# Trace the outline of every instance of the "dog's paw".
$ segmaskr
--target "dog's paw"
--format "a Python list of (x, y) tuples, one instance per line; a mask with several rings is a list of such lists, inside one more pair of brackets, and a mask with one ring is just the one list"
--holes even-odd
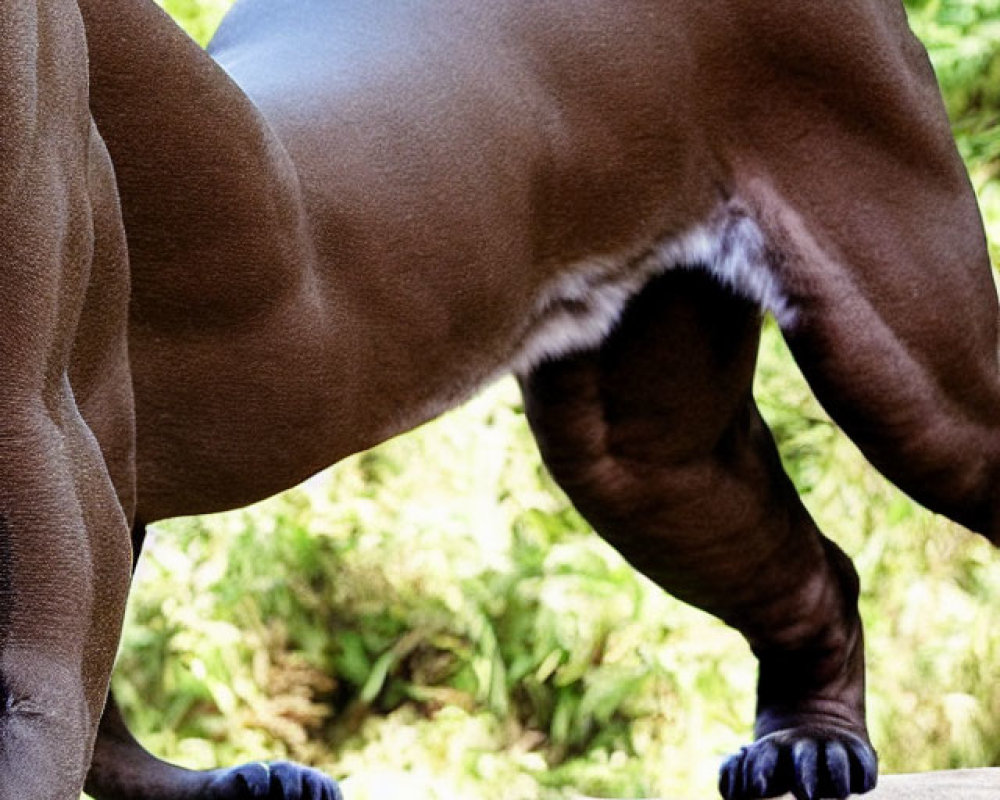
[(317, 770), (290, 762), (281, 761), (269, 763), (257, 762), (214, 772), (206, 793), (206, 800), (344, 800), (336, 782)]
[(874, 789), (877, 779), (877, 757), (871, 745), (859, 736), (840, 730), (793, 729), (773, 733), (760, 739), (726, 760), (720, 771), (719, 789), (725, 800), (754, 800), (777, 797), (790, 792), (798, 800), (842, 800), (852, 794), (861, 794)]

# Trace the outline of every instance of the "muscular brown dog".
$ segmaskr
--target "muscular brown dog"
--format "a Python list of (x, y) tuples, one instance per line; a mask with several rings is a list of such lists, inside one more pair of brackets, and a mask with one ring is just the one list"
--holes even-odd
[[(533, 428), (549, 468), (594, 527), (664, 589), (721, 617), (745, 635), (761, 663), (755, 742), (723, 765), (720, 791), (730, 800), (793, 792), (802, 800), (867, 791), (876, 781), (876, 759), (865, 726), (863, 649), (855, 573), (848, 558), (821, 534), (792, 489), (750, 393), (762, 311), (772, 311), (817, 396), (875, 465), (915, 499), (999, 541), (997, 305), (981, 225), (925, 52), (909, 31), (899, 1), (701, 0), (241, 0), (205, 55), (147, 0), (83, 0), (92, 64), (94, 112), (116, 166), (132, 263), (130, 348), (136, 395), (139, 525), (165, 517), (233, 508), (285, 489), (328, 464), (435, 416), (506, 370), (520, 375)], [(111, 704), (102, 726), (87, 787), (97, 798), (330, 798), (336, 787), (315, 772), (284, 763), (196, 774), (157, 761), (134, 742)]]
[(102, 709), (118, 638), (129, 578), (129, 520), (134, 499), (132, 398), (126, 347), (128, 276), (124, 236), (110, 161), (89, 113), (86, 48), (82, 20), (74, 0), (0, 0), (0, 304), (0, 800), (53, 800), (79, 796)]

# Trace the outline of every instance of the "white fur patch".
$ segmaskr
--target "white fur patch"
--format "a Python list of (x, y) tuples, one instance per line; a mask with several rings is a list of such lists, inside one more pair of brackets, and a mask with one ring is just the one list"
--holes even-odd
[(773, 314), (780, 326), (784, 328), (794, 323), (795, 312), (771, 266), (767, 244), (763, 233), (754, 220), (739, 207), (729, 205), (711, 219), (678, 239), (661, 243), (652, 257), (669, 267), (704, 268), (715, 278), (738, 294), (757, 303), (761, 308)]
[(629, 299), (636, 294), (649, 279), (662, 270), (653, 264), (638, 264), (626, 269), (618, 259), (590, 261), (568, 271), (551, 284), (537, 300), (531, 326), (511, 366), (516, 374), (526, 374), (536, 365), (545, 360), (595, 347), (607, 337), (618, 320)]
[(705, 222), (682, 235), (659, 242), (639, 258), (608, 258), (589, 261), (566, 270), (544, 290), (537, 300), (531, 324), (511, 364), (514, 373), (525, 374), (542, 361), (596, 347), (608, 336), (618, 321), (629, 299), (638, 293), (651, 278), (670, 269), (704, 269), (724, 285), (772, 313), (783, 328), (794, 323), (795, 314), (770, 264), (764, 235), (754, 220), (740, 207), (732, 203), (724, 206)]

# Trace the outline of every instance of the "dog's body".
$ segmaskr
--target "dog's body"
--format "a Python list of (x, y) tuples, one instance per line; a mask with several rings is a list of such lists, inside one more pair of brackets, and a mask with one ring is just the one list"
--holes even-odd
[[(652, 275), (679, 266), (704, 265), (738, 293), (775, 311), (788, 333), (808, 330), (813, 295), (871, 295), (871, 317), (850, 322), (867, 328), (917, 296), (941, 295), (941, 275), (923, 264), (961, 256), (966, 267), (947, 290), (981, 307), (979, 348), (993, 346), (992, 292), (979, 221), (925, 55), (893, 2), (855, 2), (835, 14), (737, 3), (692, 7), (655, 0), (625, 3), (363, 3), (262, 1), (237, 4), (211, 49), (239, 86), (146, 9), (105, 4), (120, 33), (143, 43), (129, 50), (91, 35), (98, 120), (116, 159), (133, 262), (132, 347), (138, 408), (140, 520), (232, 508), (284, 489), (329, 464), (438, 414), (505, 370), (527, 375), (541, 361), (599, 345), (626, 302)], [(884, 229), (878, 207), (935, 191), (937, 213), (900, 233)], [(880, 342), (883, 350), (925, 350), (931, 336), (921, 326)], [(801, 347), (824, 347), (826, 337), (856, 338), (824, 329)], [(850, 261), (863, 245), (870, 268), (827, 266)], [(966, 330), (934, 332), (966, 350)], [(878, 269), (890, 257), (906, 266)]]
[[(213, 53), (240, 82), (240, 90), (178, 33), (150, 42), (146, 19), (125, 35), (143, 39), (142, 49), (104, 54), (105, 43), (94, 41), (97, 103), (102, 128), (116, 152), (136, 273), (131, 338), (141, 403), (139, 464), (142, 520), (240, 506), (287, 487), (338, 459), (425, 421), (513, 366), (523, 372), (546, 356), (594, 346), (604, 338), (629, 295), (674, 259), (655, 257), (656, 248), (698, 253), (697, 230), (725, 210), (733, 166), (701, 132), (707, 125), (722, 141), (732, 135), (706, 119), (689, 71), (669, 67), (690, 36), (679, 12), (630, 34), (649, 38), (633, 52), (618, 45), (636, 24), (610, 4), (407, 4), (267, 2), (237, 6), (213, 45)], [(109, 73), (122, 57), (131, 58), (126, 79)], [(561, 62), (550, 63), (553, 36), (560, 38)], [(134, 108), (155, 86), (158, 102)], [(664, 49), (653, 63), (647, 54), (657, 45)], [(101, 13), (138, 17), (139, 10)]]
[[(723, 767), (722, 792), (729, 798), (757, 798), (793, 789), (801, 798), (840, 796), (872, 787), (877, 769), (865, 727), (863, 651), (854, 572), (846, 557), (819, 534), (784, 474), (750, 392), (762, 307), (773, 312), (819, 398), (882, 471), (921, 502), (999, 540), (997, 309), (979, 216), (926, 57), (896, 0), (853, 0), (832, 6), (787, 1), (549, 0), (242, 0), (222, 25), (208, 57), (146, 0), (81, 0), (91, 58), (92, 108), (115, 165), (131, 259), (132, 297), (129, 344), (136, 400), (137, 529), (158, 518), (232, 508), (262, 498), (450, 407), (502, 371), (518, 371), (534, 431), (553, 474), (596, 528), (665, 589), (722, 617), (746, 635), (761, 662), (756, 742)], [(332, 782), (293, 764), (191, 773), (154, 760), (133, 741), (110, 703), (99, 733), (87, 789), (99, 800), (335, 796)], [(121, 445), (103, 447), (110, 465), (128, 462), (129, 429), (120, 423)], [(105, 629), (118, 633), (120, 602), (100, 608)], [(109, 427), (99, 405), (87, 417), (95, 431)]]

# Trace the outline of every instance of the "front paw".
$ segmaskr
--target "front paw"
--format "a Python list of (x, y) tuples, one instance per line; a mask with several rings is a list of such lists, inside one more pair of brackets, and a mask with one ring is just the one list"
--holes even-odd
[(248, 764), (215, 772), (206, 792), (206, 800), (344, 800), (336, 782), (317, 770), (290, 762), (268, 763), (261, 762)]
[(877, 780), (877, 757), (870, 744), (857, 735), (837, 729), (804, 728), (779, 731), (765, 736), (726, 760), (720, 771), (719, 789), (725, 800), (755, 800), (780, 796), (791, 792), (797, 800), (841, 800), (852, 794), (865, 793), (874, 788)]

